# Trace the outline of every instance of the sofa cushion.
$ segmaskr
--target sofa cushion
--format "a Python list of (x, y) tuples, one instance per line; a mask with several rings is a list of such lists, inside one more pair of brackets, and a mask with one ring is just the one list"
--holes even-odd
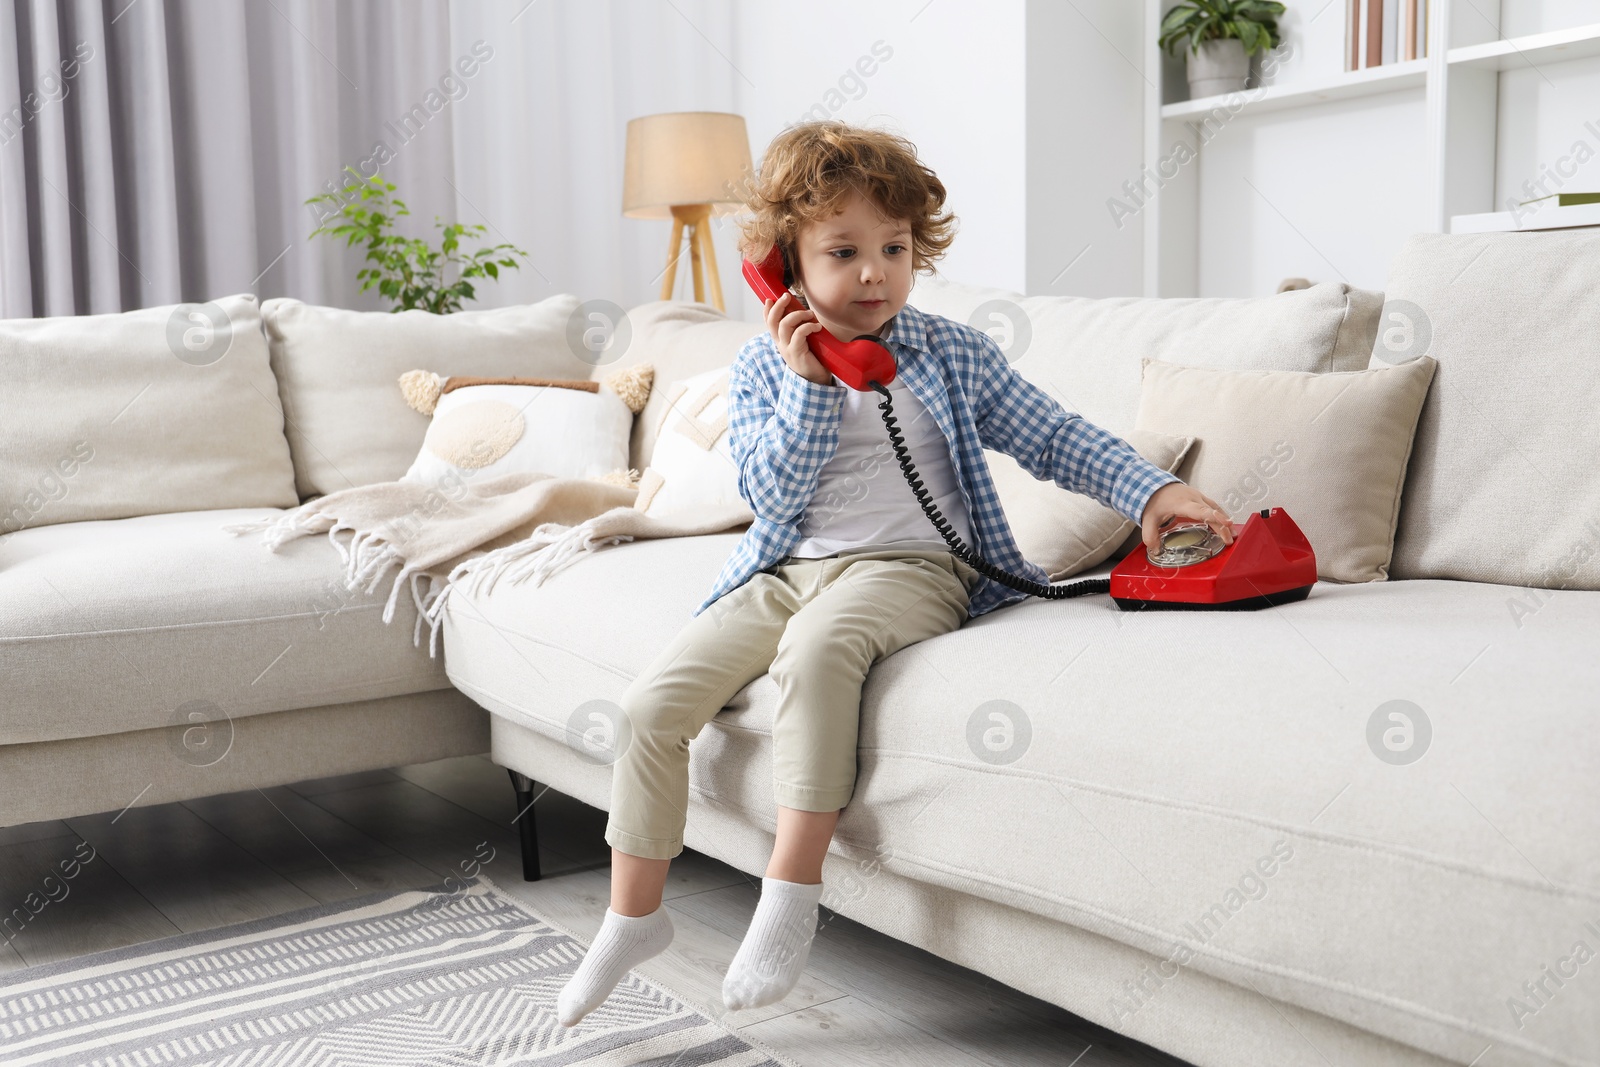
[(416, 309), (399, 312), (361, 312), (306, 304), (291, 298), (268, 299), (261, 308), (286, 418), (297, 487), (302, 500), (353, 486), (400, 479), (420, 452), (430, 420), (409, 408), (397, 383), (401, 374), (418, 368), (444, 376), (531, 377), (592, 380), (597, 369), (593, 354), (573, 337), (583, 329), (582, 308), (576, 296), (563, 294), (532, 304), (437, 315)]
[(729, 367), (722, 367), (665, 385), (667, 404), (662, 425), (657, 428), (649, 464), (641, 474), (635, 507), (657, 518), (688, 518), (748, 508), (738, 489), (738, 467), (732, 455), (729, 427), (728, 390)]
[(163, 305), (124, 313), (0, 320), (0, 452), (0, 534), (52, 524), (199, 509), (292, 506), (297, 500), (278, 396), (255, 296), (246, 292), (204, 304)]
[(652, 301), (627, 310), (631, 342), (621, 356), (601, 370), (605, 373), (647, 361), (654, 366), (654, 386), (646, 406), (635, 419), (630, 449), (630, 467), (642, 471), (648, 466), (665, 417), (672, 404), (667, 386), (731, 364), (746, 341), (765, 330), (764, 323), (735, 320), (708, 304), (677, 301)]
[(1448, 578), (1547, 588), (1600, 590), (1600, 434), (1594, 430), (1600, 406), (1600, 377), (1593, 366), (1600, 329), (1600, 234), (1591, 228), (1562, 231), (1457, 235), (1415, 233), (1402, 244), (1391, 265), (1383, 328), (1371, 355), (1372, 366), (1389, 366), (1424, 354), (1440, 363), (1421, 415), (1399, 516), (1392, 572), (1395, 578)]
[(1138, 427), (1161, 432), (1192, 434), (1199, 440), (1177, 472), (1183, 481), (1219, 503), (1235, 522), (1244, 522), (1253, 509), (1284, 506), (1314, 547), (1318, 576), (1342, 582), (1374, 582), (1387, 577), (1402, 486), (1418, 416), (1437, 364), (1424, 356), (1401, 365), (1331, 373), (1217, 370), (1147, 360)]
[(1119, 434), (1133, 427), (1141, 390), (1141, 358), (1152, 358), (1190, 366), (1319, 372), (1366, 368), (1383, 294), (1331, 282), (1271, 296), (1251, 298), (1174, 298), (1026, 296), (1002, 289), (970, 286), (933, 276), (918, 278), (908, 300), (917, 309), (971, 324), (993, 336), (1020, 373), (1091, 422)]
[(412, 644), (417, 616), (410, 597), (400, 597), (392, 624), (381, 622), (389, 583), (370, 593), (344, 589), (344, 566), (335, 547), (322, 537), (293, 539), (273, 554), (255, 536), (227, 534), (218, 527), (280, 513), (282, 509), (226, 509), (71, 523), (21, 531), (0, 540), (0, 664), (4, 665), (0, 714), (0, 745), (117, 733), (174, 724), (190, 714), (235, 717), (436, 690), (449, 686), (440, 661)]
[[(1051, 581), (1059, 581), (1103, 562), (1131, 535), (1140, 533), (1140, 526), (1087, 495), (1063, 489), (1050, 480), (1036, 478), (1008, 454), (990, 449), (982, 450), (1016, 543), (1024, 558), (1042, 567)], [(1177, 471), (1194, 444), (1194, 437), (1134, 429), (1125, 438), (1144, 458), (1167, 472)]]
[[(1088, 929), (1171, 960), (1164, 982), (1191, 968), (1464, 1063), (1491, 1041), (1517, 1062), (1579, 1061), (1597, 1019), (1593, 998), (1567, 997), (1518, 1027), (1506, 1004), (1544, 966), (1569, 955), (1600, 907), (1600, 803), (1594, 803), (1600, 735), (1587, 727), (1600, 665), (1588, 650), (1600, 622), (1600, 597), (1570, 591), (1528, 596), (1492, 585), (1422, 581), (1316, 587), (1305, 602), (1262, 612), (1119, 612), (1103, 597), (1011, 605), (875, 663), (863, 688), (857, 788), (837, 832), (855, 845), (875, 848), (897, 872)], [(447, 606), (443, 648), (451, 680), (486, 708), (552, 738), (582, 744), (568, 724), (614, 702), (701, 601), (738, 534), (619, 543), (582, 558), (540, 586), (501, 583), (485, 596)], [(771, 728), (779, 690), (766, 674), (743, 688), (691, 745), (691, 799), (769, 829), (773, 824)], [(1105, 990), (1123, 1013), (1142, 1008), (1122, 986)], [(1159, 1002), (1160, 989), (1132, 972), (1127, 982)], [(1508, 708), (1539, 708), (1508, 727)]]
[(514, 472), (544, 473), (564, 478), (597, 478), (624, 467), (634, 413), (614, 390), (587, 380), (527, 379), (528, 385), (496, 380), (448, 390), (436, 401), (422, 447), (402, 478), (435, 486), (477, 477), (490, 479)]

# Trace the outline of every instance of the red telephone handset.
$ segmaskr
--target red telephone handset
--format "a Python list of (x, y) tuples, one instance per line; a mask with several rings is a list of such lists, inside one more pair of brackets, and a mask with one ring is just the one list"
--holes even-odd
[[(880, 339), (870, 334), (863, 334), (848, 342), (841, 342), (824, 327), (808, 335), (809, 348), (821, 363), (844, 384), (859, 391), (869, 391), (873, 380), (886, 387), (896, 375), (896, 364), (893, 356)], [(786, 291), (782, 250), (775, 246), (765, 262), (758, 266), (747, 258), (743, 259), (742, 271), (750, 286), (762, 301), (776, 300)]]

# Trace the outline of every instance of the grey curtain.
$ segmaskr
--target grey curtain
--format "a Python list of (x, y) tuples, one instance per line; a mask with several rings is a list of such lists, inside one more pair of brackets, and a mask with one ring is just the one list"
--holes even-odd
[[(10, 317), (111, 312), (250, 291), (351, 308), (388, 308), (375, 292), (359, 291), (360, 252), (325, 237), (306, 240), (318, 220), (304, 201), (339, 180), (342, 166), (379, 167), (411, 209), (405, 232), (431, 237), (435, 217), (487, 226), (486, 242), (510, 241), (530, 252), (530, 264), (479, 290), (479, 307), (526, 302), (564, 291), (630, 302), (655, 298), (670, 223), (621, 218), (622, 145), (627, 118), (668, 110), (736, 110), (737, 72), (716, 56), (733, 51), (733, 0), (628, 3), (561, 0), (0, 0), (0, 315)], [(731, 234), (723, 234), (718, 254), (732, 264)]]

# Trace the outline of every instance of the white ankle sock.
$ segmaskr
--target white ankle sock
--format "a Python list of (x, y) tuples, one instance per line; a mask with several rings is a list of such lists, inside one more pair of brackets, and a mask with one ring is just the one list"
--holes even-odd
[(804, 968), (815, 935), (819, 901), (823, 891), (823, 883), (805, 884), (764, 877), (760, 899), (744, 939), (730, 966), (723, 984), (723, 1000), (730, 1011), (764, 1006), (782, 999), (793, 988)]
[(621, 978), (639, 963), (656, 955), (668, 947), (674, 936), (674, 927), (663, 905), (647, 915), (634, 917), (617, 914), (608, 905), (603, 923), (587, 953), (572, 977), (558, 996), (558, 1017), (563, 1026), (575, 1026), (584, 1016), (604, 1002)]

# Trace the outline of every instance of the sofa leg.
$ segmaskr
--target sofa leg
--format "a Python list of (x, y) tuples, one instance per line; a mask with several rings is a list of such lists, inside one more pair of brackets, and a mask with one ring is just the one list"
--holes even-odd
[(524, 880), (531, 882), (541, 880), (541, 875), (537, 831), (535, 819), (533, 780), (513, 769), (508, 769), (515, 792)]

